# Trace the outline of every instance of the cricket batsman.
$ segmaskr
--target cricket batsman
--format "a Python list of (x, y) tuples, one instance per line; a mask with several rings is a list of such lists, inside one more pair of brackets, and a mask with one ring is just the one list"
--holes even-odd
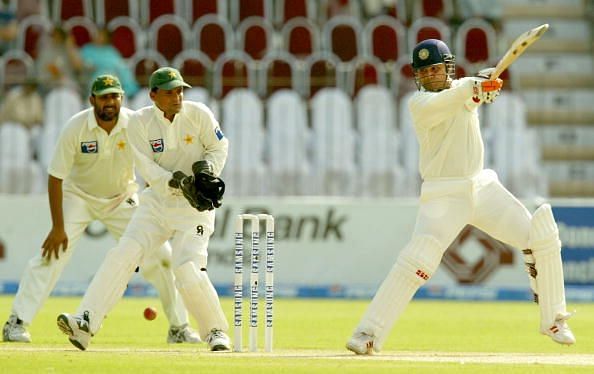
[(455, 79), (455, 57), (444, 42), (432, 38), (419, 43), (412, 52), (412, 66), (418, 90), (411, 98), (408, 104), (420, 149), (419, 170), (423, 180), (416, 223), (410, 241), (401, 251), (394, 265), (377, 292), (346, 346), (351, 352), (364, 355), (380, 351), (391, 329), (416, 292), (435, 272), (445, 251), (465, 226), (471, 224), (503, 242), (522, 250), (540, 310), (540, 332), (559, 344), (572, 345), (576, 340), (566, 321), (572, 315), (566, 311), (563, 270), (561, 259), (561, 244), (557, 227), (550, 204), (543, 204), (532, 214), (500, 183), (495, 172), (484, 168), (484, 149), (477, 110), (481, 104), (494, 102), (502, 87), (502, 80), (489, 78), (492, 69), (485, 69), (475, 77)]

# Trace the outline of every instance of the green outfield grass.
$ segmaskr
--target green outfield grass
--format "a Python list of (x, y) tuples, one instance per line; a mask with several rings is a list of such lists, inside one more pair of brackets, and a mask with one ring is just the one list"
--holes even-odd
[[(594, 304), (573, 304), (568, 307), (578, 311), (570, 322), (579, 343), (571, 347), (560, 346), (538, 333), (538, 308), (532, 303), (505, 303), (414, 301), (395, 327), (381, 354), (370, 357), (355, 356), (344, 349), (345, 342), (367, 306), (368, 301), (352, 300), (280, 299), (275, 302), (275, 352), (271, 354), (257, 353), (210, 353), (205, 345), (169, 345), (165, 343), (168, 326), (162, 311), (154, 321), (144, 321), (142, 314), (145, 306), (154, 306), (161, 310), (158, 300), (147, 298), (124, 298), (105, 321), (102, 329), (85, 353), (73, 347), (56, 327), (55, 318), (61, 312), (74, 312), (79, 298), (51, 298), (30, 328), (33, 344), (0, 343), (0, 373), (219, 373), (279, 373), (283, 372), (318, 373), (351, 373), (358, 372), (381, 373), (395, 372), (418, 373), (456, 373), (594, 373)], [(0, 296), (1, 321), (8, 316), (13, 296)], [(223, 305), (230, 320), (232, 308), (232, 299), (223, 299)], [(247, 328), (243, 328), (247, 346)], [(263, 331), (259, 341), (263, 343)]]

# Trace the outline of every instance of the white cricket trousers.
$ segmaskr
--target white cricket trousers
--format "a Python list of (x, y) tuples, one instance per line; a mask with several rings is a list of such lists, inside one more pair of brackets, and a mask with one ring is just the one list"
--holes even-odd
[[(27, 324), (31, 323), (51, 293), (64, 269), (76, 248), (78, 242), (88, 225), (95, 220), (99, 220), (104, 224), (111, 235), (117, 240), (121, 237), (138, 204), (138, 197), (134, 195), (113, 209), (108, 206), (113, 203), (109, 200), (102, 201), (98, 199), (91, 201), (65, 187), (63, 194), (63, 205), (65, 230), (69, 240), (68, 249), (64, 252), (60, 251), (58, 259), (53, 258), (49, 261), (41, 257), (41, 251), (29, 261), (21, 278), (18, 290), (13, 303), (12, 312)], [(170, 262), (171, 250), (168, 244), (156, 251), (160, 255), (148, 257), (140, 266), (143, 276), (158, 290), (167, 318), (172, 326), (180, 326), (188, 323), (188, 316), (182, 300), (175, 287), (175, 281), (171, 268), (166, 268), (161, 264)]]

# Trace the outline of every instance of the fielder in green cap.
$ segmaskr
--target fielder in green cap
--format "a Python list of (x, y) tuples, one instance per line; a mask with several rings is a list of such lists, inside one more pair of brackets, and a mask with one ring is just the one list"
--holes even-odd
[(183, 100), (183, 88), (186, 87), (190, 88), (191, 86), (184, 81), (180, 73), (177, 69), (170, 67), (162, 67), (153, 72), (149, 80), (150, 92), (150, 98), (163, 113), (166, 118), (172, 121), (176, 114), (182, 110)]
[(124, 93), (120, 81), (116, 76), (110, 75), (101, 75), (96, 77), (92, 85), (91, 91), (93, 96), (99, 96), (111, 93), (117, 93), (123, 95)]
[(181, 86), (181, 87), (185, 87), (190, 88), (192, 87), (184, 81), (180, 73), (177, 69), (170, 67), (162, 67), (152, 73), (149, 84), (152, 91), (156, 88), (164, 90), (171, 90)]

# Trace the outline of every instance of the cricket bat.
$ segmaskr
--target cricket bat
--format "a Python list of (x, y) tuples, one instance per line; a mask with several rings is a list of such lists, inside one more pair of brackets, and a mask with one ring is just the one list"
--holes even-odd
[(549, 26), (548, 24), (543, 24), (522, 34), (512, 43), (510, 47), (501, 59), (500, 59), (490, 77), (491, 80), (498, 78), (520, 55), (524, 53), (527, 48), (535, 42), (548, 30)]

